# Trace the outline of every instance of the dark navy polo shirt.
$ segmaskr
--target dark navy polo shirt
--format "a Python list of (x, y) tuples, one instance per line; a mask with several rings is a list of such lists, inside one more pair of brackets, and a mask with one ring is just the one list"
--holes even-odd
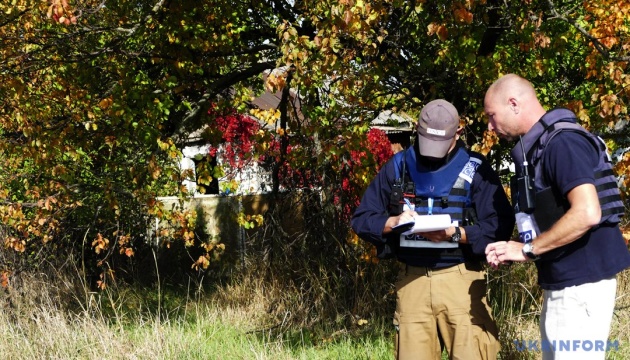
[[(566, 287), (599, 281), (611, 277), (630, 266), (630, 253), (617, 224), (603, 224), (588, 231), (585, 235), (573, 242), (544, 254), (536, 263), (538, 271), (538, 282), (541, 288), (548, 290), (558, 290)], [(543, 173), (547, 184), (560, 190), (565, 196), (572, 189), (579, 185), (595, 183), (594, 170), (598, 162), (598, 155), (593, 145), (585, 136), (569, 131), (564, 131), (554, 137), (547, 145), (542, 157), (543, 165)]]

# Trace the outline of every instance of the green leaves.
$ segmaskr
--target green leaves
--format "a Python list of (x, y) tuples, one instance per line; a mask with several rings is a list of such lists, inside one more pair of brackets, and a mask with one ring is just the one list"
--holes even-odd
[[(274, 139), (285, 147), (278, 147), (277, 170), (284, 160), (325, 176), (327, 189), (339, 188), (339, 166), (349, 151), (363, 151), (370, 122), (382, 109), (416, 115), (423, 104), (437, 97), (452, 101), (467, 121), (466, 139), (489, 151), (493, 139), (484, 133), (483, 98), (488, 85), (502, 73), (516, 72), (533, 80), (546, 106), (568, 106), (577, 112), (584, 124), (614, 139), (619, 148), (629, 139), (622, 126), (628, 115), (628, 4), (608, 0), (585, 3), (536, 1), (506, 4), (482, 2), (375, 0), (297, 3), (285, 1), (118, 1), (102, 6), (102, 1), (52, 1), (18, 0), (0, 6), (0, 195), (10, 203), (0, 208), (1, 220), (15, 215), (11, 223), (16, 242), (70, 235), (82, 242), (84, 228), (113, 240), (112, 230), (133, 216), (166, 215), (155, 201), (156, 195), (186, 195), (179, 183), (182, 179), (177, 163), (181, 148), (191, 133), (202, 133), (211, 119), (206, 113), (211, 102), (249, 115), (253, 98), (267, 90), (281, 97), (283, 89), (291, 88), (280, 105), (250, 114), (268, 114), (269, 128), (259, 135), (261, 152)], [(220, 166), (202, 170), (202, 183), (221, 176)], [(375, 168), (361, 172), (357, 183), (365, 183)], [(209, 134), (206, 140), (217, 146), (222, 134)], [(56, 198), (54, 207), (39, 206), (41, 199)], [(185, 224), (178, 233), (190, 241), (190, 231)], [(35, 230), (26, 236), (21, 229), (30, 227)], [(286, 154), (288, 147), (297, 148), (291, 157)]]

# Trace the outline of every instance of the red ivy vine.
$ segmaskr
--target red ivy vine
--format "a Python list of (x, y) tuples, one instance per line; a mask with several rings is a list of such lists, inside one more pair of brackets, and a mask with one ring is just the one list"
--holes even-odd
[[(269, 169), (280, 162), (279, 181), (282, 188), (291, 189), (318, 188), (323, 185), (323, 177), (316, 169), (317, 154), (314, 153), (314, 146), (307, 146), (313, 139), (288, 137), (289, 142), (285, 154), (281, 154), (280, 139), (273, 137), (265, 139), (260, 132), (261, 126), (253, 117), (236, 113), (235, 109), (217, 110), (216, 106), (212, 106), (208, 113), (214, 120), (209, 130), (215, 140), (221, 139), (210, 146), (210, 156), (217, 156), (219, 147), (222, 146), (224, 161), (235, 169), (241, 169), (248, 164), (247, 160), (253, 159), (253, 153), (257, 152), (258, 163), (263, 167)], [(333, 187), (333, 200), (340, 212), (340, 220), (348, 222), (361, 197), (365, 184), (362, 179), (366, 176), (372, 177), (393, 154), (390, 141), (382, 130), (372, 128), (366, 135), (364, 141), (355, 142), (362, 145), (361, 149), (353, 149), (333, 157), (333, 170), (340, 175), (340, 186)]]
[(209, 154), (213, 157), (216, 157), (219, 151), (219, 146), (223, 144), (222, 160), (227, 163), (234, 169), (242, 169), (248, 162), (251, 157), (255, 142), (255, 136), (261, 128), (259, 123), (253, 118), (249, 116), (237, 113), (235, 109), (229, 108), (220, 112), (214, 104), (208, 111), (208, 115), (214, 119), (214, 123), (210, 127), (210, 132), (216, 134), (220, 134), (221, 142), (218, 144), (210, 144)]

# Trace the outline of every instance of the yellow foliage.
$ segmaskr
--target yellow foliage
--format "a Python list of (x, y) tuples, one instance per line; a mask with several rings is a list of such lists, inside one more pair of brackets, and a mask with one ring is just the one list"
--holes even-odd
[(20, 252), (24, 252), (26, 247), (26, 244), (24, 240), (20, 240), (14, 237), (7, 237), (5, 240), (5, 247), (10, 248), (16, 251)]
[(493, 131), (485, 130), (481, 142), (473, 145), (472, 150), (480, 153), (484, 156), (488, 154), (493, 146), (498, 143), (499, 139), (497, 135)]
[(279, 109), (269, 109), (265, 110), (256, 108), (250, 110), (250, 114), (259, 119), (266, 122), (268, 124), (273, 124), (279, 120), (281, 114)]
[[(277, 70), (270, 73), (267, 77), (265, 83), (267, 90), (271, 92), (275, 92), (284, 88), (286, 84), (286, 71), (281, 70)], [(289, 37), (289, 32), (285, 32), (284, 35), (285, 38)]]
[(247, 215), (243, 213), (239, 213), (237, 221), (239, 225), (244, 227), (246, 229), (252, 229), (263, 224), (264, 220), (263, 216), (260, 214), (251, 215)]

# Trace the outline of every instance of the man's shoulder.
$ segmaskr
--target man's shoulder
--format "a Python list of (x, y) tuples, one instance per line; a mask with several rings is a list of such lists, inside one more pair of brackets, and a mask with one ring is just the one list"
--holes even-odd
[(572, 123), (568, 123), (570, 126), (558, 128), (554, 129), (549, 135), (546, 142), (545, 147), (553, 146), (557, 146), (560, 144), (575, 142), (581, 142), (594, 144), (596, 136), (585, 129), (581, 126), (577, 124)]
[(545, 145), (544, 150), (546, 150), (547, 156), (569, 156), (575, 153), (577, 149), (581, 147), (586, 151), (592, 151), (596, 153), (599, 149), (599, 147), (594, 136), (589, 133), (585, 130), (581, 131), (577, 130), (571, 130), (567, 129), (558, 131)]

